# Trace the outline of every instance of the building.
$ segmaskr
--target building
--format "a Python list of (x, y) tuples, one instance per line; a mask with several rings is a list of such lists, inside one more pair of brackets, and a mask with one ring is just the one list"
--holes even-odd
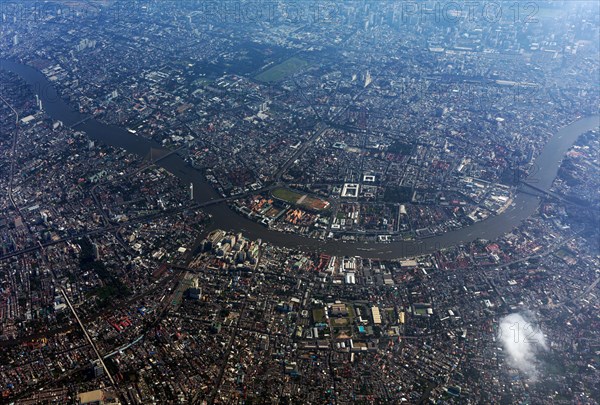
[(379, 308), (376, 306), (371, 307), (373, 322), (375, 325), (379, 325), (382, 323), (381, 320), (381, 316)]

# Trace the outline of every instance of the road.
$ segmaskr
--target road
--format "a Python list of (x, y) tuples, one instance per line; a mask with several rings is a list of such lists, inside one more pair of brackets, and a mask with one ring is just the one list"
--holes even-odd
[(60, 288), (61, 292), (67, 304), (72, 312), (74, 316), (90, 345), (94, 351), (97, 357), (112, 385), (114, 386), (115, 382), (111, 374), (107, 368), (104, 362), (103, 358), (100, 354), (95, 344), (91, 338), (72, 305), (68, 296), (63, 288)]
[[(554, 193), (547, 190), (542, 189), (536, 186), (525, 181), (521, 181), (520, 184), (521, 185), (528, 187), (534, 190), (540, 194), (547, 197), (557, 200), (563, 203), (568, 204), (574, 205), (583, 208), (590, 208), (572, 201), (570, 201), (559, 195)], [(524, 189), (520, 191), (525, 192)]]
[(16, 156), (18, 141), (19, 121), (19, 117), (18, 113), (9, 102), (0, 95), (0, 100), (2, 100), (11, 110), (15, 116), (15, 131), (12, 144), (11, 151), (10, 170), (9, 175), (8, 190), (8, 196), (11, 203), (14, 208), (17, 212), (22, 221), (25, 222), (22, 214), (19, 208), (15, 202), (13, 196), (13, 183), (15, 168), (16, 160)]

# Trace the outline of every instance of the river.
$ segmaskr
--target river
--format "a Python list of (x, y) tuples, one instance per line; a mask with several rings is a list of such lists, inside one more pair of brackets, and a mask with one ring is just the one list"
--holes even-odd
[[(276, 245), (303, 250), (316, 250), (332, 255), (341, 255), (371, 257), (386, 259), (408, 257), (431, 252), (435, 250), (471, 241), (479, 238), (492, 240), (510, 231), (535, 212), (539, 204), (539, 198), (532, 195), (519, 192), (516, 196), (512, 205), (501, 214), (464, 228), (422, 240), (386, 243), (374, 243), (331, 241), (322, 241), (297, 235), (270, 230), (261, 225), (235, 213), (225, 202), (202, 208), (213, 216), (213, 221), (209, 229), (218, 228), (243, 232), (245, 236), (255, 239), (261, 239)], [(581, 134), (598, 127), (600, 122), (600, 116), (592, 116), (579, 119), (557, 131), (545, 146), (535, 161), (536, 171), (529, 180), (538, 188), (548, 190), (559, 169), (561, 158)], [(17, 74), (32, 87), (42, 100), (45, 112), (53, 119), (62, 121), (64, 125), (70, 126), (86, 117), (70, 107), (58, 96), (54, 85), (40, 72), (32, 67), (11, 61), (0, 59), (0, 68)], [(94, 119), (89, 119), (75, 128), (85, 132), (90, 138), (143, 157), (147, 156), (151, 148), (161, 148), (160, 144), (133, 134), (122, 128), (105, 124)], [(198, 170), (186, 163), (180, 156), (174, 154), (162, 160), (157, 164), (182, 180), (185, 185), (194, 184), (194, 197), (199, 203), (221, 198)]]

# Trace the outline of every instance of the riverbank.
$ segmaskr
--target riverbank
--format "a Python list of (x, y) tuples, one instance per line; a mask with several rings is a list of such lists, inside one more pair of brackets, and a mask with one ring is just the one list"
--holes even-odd
[[(538, 197), (518, 192), (511, 204), (502, 213), (467, 227), (423, 240), (401, 241), (386, 243), (363, 243), (339, 241), (324, 241), (287, 233), (271, 230), (233, 211), (225, 201), (203, 208), (213, 219), (209, 230), (220, 228), (228, 230), (242, 231), (247, 237), (294, 249), (319, 251), (333, 255), (340, 255), (374, 257), (385, 259), (408, 257), (432, 252), (439, 249), (479, 239), (493, 240), (517, 226), (525, 219), (535, 213), (540, 201)], [(547, 190), (556, 176), (562, 157), (581, 134), (599, 126), (599, 115), (577, 119), (572, 123), (558, 130), (544, 147), (534, 163), (537, 169), (527, 181), (535, 181), (536, 186)], [(65, 125), (70, 126), (83, 120), (87, 117), (74, 110), (59, 97), (54, 86), (42, 73), (27, 65), (10, 61), (0, 60), (0, 68), (16, 73), (27, 83), (35, 88), (42, 89), (40, 96), (46, 112), (52, 119), (62, 121)], [(125, 129), (105, 124), (92, 118), (77, 125), (76, 129), (85, 132), (90, 138), (143, 157), (148, 155), (151, 148), (162, 149), (159, 144), (131, 133)], [(199, 170), (195, 169), (177, 154), (173, 154), (156, 163), (179, 178), (184, 185), (194, 184), (194, 199), (201, 204), (221, 199)]]

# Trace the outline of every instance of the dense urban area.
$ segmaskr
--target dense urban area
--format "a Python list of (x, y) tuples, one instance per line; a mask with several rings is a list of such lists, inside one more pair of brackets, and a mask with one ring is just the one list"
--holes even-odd
[(600, 12), (597, 2), (575, 1), (311, 1), (29, 0), (0, 3), (0, 254), (0, 404), (116, 404), (429, 404), (597, 404), (600, 400), (600, 164), (599, 110)]

